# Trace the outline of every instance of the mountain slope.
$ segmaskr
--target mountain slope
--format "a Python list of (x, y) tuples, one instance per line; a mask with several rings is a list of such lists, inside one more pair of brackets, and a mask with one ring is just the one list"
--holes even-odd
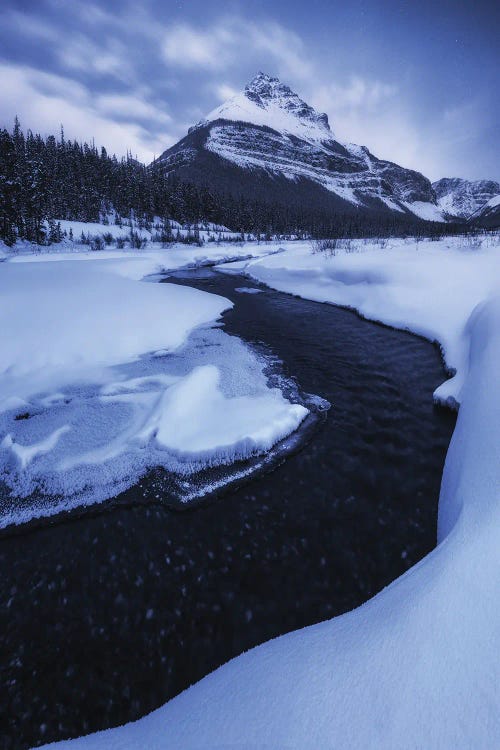
[(330, 128), (327, 115), (317, 112), (277, 79), (259, 73), (242, 92), (211, 112), (206, 118), (191, 129), (186, 137), (163, 154), (155, 164), (167, 173), (239, 194), (251, 195), (263, 200), (303, 205), (331, 212), (381, 214), (441, 221), (443, 217), (436, 204), (434, 191), (429, 180), (419, 173), (376, 158), (365, 147), (339, 143)]
[(500, 228), (500, 194), (493, 197), (482, 206), (473, 214), (469, 217), (469, 221), (474, 224), (489, 229), (495, 229)]
[(443, 178), (432, 184), (437, 198), (437, 204), (444, 214), (451, 217), (468, 218), (478, 211), (491, 199), (500, 194), (500, 183), (490, 180), (483, 180), (471, 181), (459, 178)]

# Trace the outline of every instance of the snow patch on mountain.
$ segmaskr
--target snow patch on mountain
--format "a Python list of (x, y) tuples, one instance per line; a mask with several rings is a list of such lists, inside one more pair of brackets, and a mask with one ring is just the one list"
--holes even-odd
[(500, 193), (500, 183), (490, 180), (483, 180), (471, 181), (460, 178), (443, 178), (432, 184), (437, 197), (437, 204), (444, 214), (461, 218), (468, 218), (478, 211), (490, 200)]
[[(308, 183), (314, 182), (359, 209), (387, 212), (411, 213), (420, 218), (433, 221), (444, 221), (443, 213), (438, 208), (430, 181), (420, 173), (377, 158), (364, 146), (338, 142), (330, 128), (327, 115), (317, 112), (288, 87), (275, 78), (259, 73), (242, 91), (210, 112), (206, 118), (188, 132), (188, 136), (161, 156), (158, 163), (171, 174), (182, 169), (186, 176), (199, 180), (203, 177), (207, 183), (216, 178), (231, 181), (227, 173), (217, 174), (216, 161), (206, 161), (206, 150), (243, 170), (261, 170), (272, 176), (279, 176), (295, 182), (304, 181), (305, 200), (315, 198), (307, 193)], [(266, 186), (275, 201), (280, 191), (269, 181)], [(245, 175), (239, 175), (237, 181), (239, 191)]]
[(275, 78), (260, 72), (241, 92), (210, 112), (201, 124), (221, 119), (226, 120), (250, 123), (260, 126), (265, 126), (282, 133), (294, 135), (304, 140), (315, 144), (334, 140), (334, 135), (330, 129), (326, 113), (318, 113), (288, 87)]
[(500, 227), (500, 194), (492, 198), (473, 214), (469, 218), (469, 220), (490, 228), (496, 228)]
[(285, 141), (282, 135), (247, 130), (243, 139), (237, 126), (221, 125), (212, 128), (205, 144), (206, 148), (244, 169), (258, 168), (274, 174), (279, 174), (290, 180), (306, 179), (317, 182), (330, 191), (336, 193), (340, 197), (354, 204), (361, 204), (361, 200), (356, 195), (354, 191), (356, 184), (352, 182), (352, 174), (334, 173), (328, 169), (328, 152), (318, 154), (316, 147), (305, 141), (299, 144)]
[(404, 205), (413, 213), (417, 216), (427, 221), (441, 222), (446, 220), (443, 213), (435, 204), (429, 202), (419, 201), (412, 202), (405, 202)]

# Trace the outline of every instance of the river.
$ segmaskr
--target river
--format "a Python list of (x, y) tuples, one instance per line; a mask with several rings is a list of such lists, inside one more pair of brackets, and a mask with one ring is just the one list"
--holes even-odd
[[(183, 513), (162, 502), (145, 504), (133, 488), (125, 494), (123, 504), (95, 507), (81, 516), (57, 519), (39, 527), (11, 531), (0, 536), (0, 626), (1, 630), (0, 745), (18, 749), (123, 723), (147, 713), (243, 650), (283, 633), (343, 613), (362, 603), (412, 566), (435, 546), (438, 495), (443, 464), (456, 415), (433, 405), (432, 392), (445, 376), (437, 347), (415, 336), (363, 320), (351, 311), (303, 300), (260, 287), (242, 277), (224, 275), (208, 269), (169, 275), (168, 281), (192, 286), (230, 298), (236, 305), (223, 316), (224, 329), (278, 358), (285, 376), (295, 379), (301, 392), (319, 395), (333, 406), (302, 449), (289, 456), (275, 469)], [(236, 291), (242, 288), (259, 290), (258, 294)]]

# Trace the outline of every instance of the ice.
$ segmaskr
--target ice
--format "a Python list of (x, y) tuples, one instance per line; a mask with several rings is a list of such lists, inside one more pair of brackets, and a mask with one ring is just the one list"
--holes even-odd
[(242, 294), (258, 294), (262, 292), (264, 290), (254, 287), (237, 287), (239, 288), (235, 288), (235, 291)]
[(71, 429), (69, 425), (64, 425), (55, 430), (43, 440), (33, 444), (26, 446), (16, 442), (10, 434), (6, 435), (1, 444), (0, 447), (9, 450), (19, 459), (20, 467), (23, 471), (27, 467), (36, 456), (45, 454), (54, 449), (58, 442), (60, 437)]
[(268, 450), (277, 442), (295, 430), (307, 414), (307, 409), (299, 404), (292, 405), (284, 399), (280, 391), (272, 388), (263, 396), (241, 396), (227, 399), (220, 389), (220, 370), (212, 364), (194, 368), (191, 373), (165, 392), (155, 413), (141, 432), (141, 437), (151, 435), (154, 431), (158, 444), (181, 455), (201, 457), (209, 461), (216, 457), (220, 461), (237, 456), (243, 457)]
[[(166, 252), (148, 255), (118, 254), (103, 258), (75, 254), (71, 260), (23, 256), (1, 264), (0, 277), (0, 479), (9, 492), (0, 499), (0, 527), (106, 500), (135, 484), (151, 469), (158, 466), (177, 474), (191, 474), (207, 466), (220, 466), (264, 453), (296, 429), (308, 410), (285, 399), (280, 391), (269, 387), (264, 370), (268, 363), (235, 338), (210, 327), (232, 303), (218, 296), (171, 283), (145, 283), (138, 279), (166, 263)], [(215, 250), (216, 259), (224, 256), (226, 250)], [(190, 486), (185, 498), (194, 496)]]

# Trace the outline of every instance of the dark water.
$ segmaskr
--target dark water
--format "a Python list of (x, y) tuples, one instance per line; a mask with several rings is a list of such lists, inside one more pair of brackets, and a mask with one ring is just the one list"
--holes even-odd
[(440, 478), (455, 415), (432, 406), (432, 391), (445, 378), (437, 348), (418, 338), (364, 321), (349, 311), (301, 300), (267, 290), (258, 295), (238, 294), (234, 288), (253, 286), (245, 279), (204, 272), (177, 279), (236, 300), (236, 307), (224, 316), (226, 330), (250, 341), (263, 343), (283, 360), (286, 375), (296, 377), (301, 390), (322, 396), (334, 405), (311, 441), (272, 473), (259, 478), (196, 510), (180, 513), (159, 505), (134, 505), (137, 490), (125, 493), (131, 507), (98, 508), (83, 517), (0, 536), (0, 748), (23, 748), (120, 724), (147, 713), (233, 656), (269, 638), (346, 611), (362, 603), (415, 563), (434, 546)]

